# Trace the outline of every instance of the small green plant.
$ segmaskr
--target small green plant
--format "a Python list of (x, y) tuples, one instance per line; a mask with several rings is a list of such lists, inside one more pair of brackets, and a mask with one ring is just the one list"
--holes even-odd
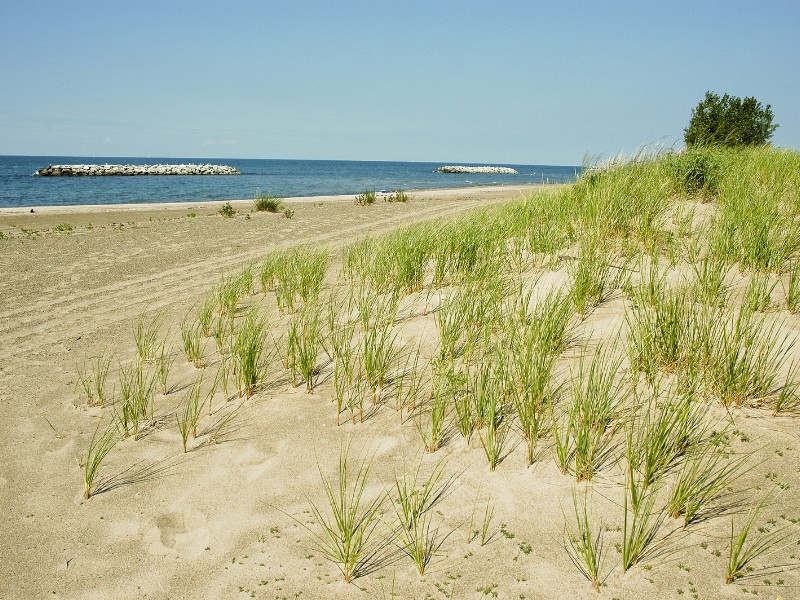
[(788, 281), (784, 288), (787, 309), (792, 313), (797, 313), (800, 306), (800, 261), (796, 261), (789, 270), (789, 276)]
[(319, 375), (318, 358), (322, 345), (322, 329), (321, 306), (317, 303), (304, 305), (302, 309), (294, 315), (289, 325), (288, 340), (289, 363), (293, 379), (296, 383), (296, 373), (300, 372), (306, 384), (306, 393), (313, 393), (315, 378)]
[(168, 392), (168, 379), (171, 366), (174, 360), (171, 351), (166, 346), (166, 342), (162, 342), (159, 352), (156, 358), (156, 369), (161, 387), (162, 394), (166, 395)]
[(632, 568), (657, 549), (663, 540), (657, 540), (657, 536), (665, 517), (664, 510), (656, 510), (655, 506), (658, 489), (657, 483), (646, 486), (636, 476), (635, 471), (630, 465), (627, 469), (623, 518), (622, 563), (624, 573)]
[(159, 331), (163, 320), (161, 314), (157, 313), (150, 315), (143, 313), (137, 319), (134, 335), (138, 356), (141, 361), (149, 361), (154, 359), (159, 335)]
[(673, 518), (684, 518), (684, 528), (700, 520), (713, 503), (727, 494), (733, 481), (745, 471), (744, 467), (749, 455), (728, 459), (710, 443), (705, 443), (698, 447), (684, 461), (673, 482), (668, 501), (667, 510)]
[(389, 195), (385, 197), (385, 201), (391, 203), (399, 202), (402, 203), (406, 203), (410, 201), (411, 197), (408, 193), (401, 189), (397, 189), (394, 193)]
[(496, 397), (493, 394), (491, 399), (488, 403), (486, 415), (486, 432), (485, 436), (479, 429), (479, 435), (480, 441), (488, 462), (489, 470), (493, 472), (506, 456), (505, 449), (509, 431), (509, 426), (504, 416), (504, 409), (497, 401)]
[(141, 421), (148, 418), (152, 421), (154, 416), (154, 399), (156, 383), (156, 374), (146, 372), (142, 363), (137, 361), (126, 368), (120, 368), (121, 408), (121, 412), (117, 414), (117, 419), (126, 437), (132, 432), (135, 440), (139, 439), (141, 430), (140, 425)]
[[(426, 418), (421, 415), (415, 422), (416, 427), (423, 442), (426, 451), (430, 453), (434, 453), (442, 447), (447, 440), (449, 431), (449, 425), (448, 421), (449, 411), (449, 396), (446, 389), (435, 386), (433, 392), (433, 396), (430, 409)], [(427, 419), (427, 427), (425, 422)]]
[(397, 356), (397, 334), (393, 331), (391, 323), (376, 324), (365, 331), (362, 337), (362, 350), (363, 368), (367, 382), (373, 391), (373, 404), (377, 404), (387, 380), (388, 374)]
[(235, 216), (237, 211), (235, 209), (229, 202), (225, 202), (217, 213), (226, 218), (231, 218)]
[(67, 223), (62, 223), (52, 228), (54, 232), (68, 232), (73, 230), (73, 226), (71, 224)]
[(286, 208), (282, 213), (285, 219), (290, 219), (294, 216), (295, 212), (295, 210), (288, 208)]
[(791, 523), (774, 529), (762, 528), (758, 530), (762, 535), (756, 540), (748, 542), (749, 537), (757, 519), (768, 505), (776, 498), (777, 494), (772, 490), (765, 495), (757, 504), (750, 509), (737, 535), (734, 528), (733, 517), (731, 521), (731, 535), (726, 573), (726, 583), (729, 584), (751, 572), (751, 565), (757, 558), (765, 558), (778, 552), (797, 542), (793, 539), (787, 543), (792, 534), (788, 530), (792, 525)]
[(198, 310), (198, 320), (202, 329), (203, 336), (207, 338), (211, 335), (215, 312), (218, 305), (218, 295), (216, 290), (212, 290), (207, 292)]
[(380, 510), (386, 498), (385, 492), (370, 500), (365, 496), (372, 462), (363, 456), (355, 466), (349, 455), (349, 447), (344, 447), (340, 452), (337, 478), (329, 478), (318, 466), (327, 502), (327, 511), (308, 499), (313, 519), (322, 532), (317, 532), (304, 523), (299, 523), (313, 534), (315, 544), (325, 557), (335, 563), (342, 573), (344, 581), (349, 583), (362, 574), (382, 548), (382, 542), (376, 539), (376, 528), (380, 522)]
[(84, 469), (84, 481), (85, 485), (84, 498), (88, 500), (96, 490), (96, 478), (101, 465), (106, 456), (110, 452), (120, 439), (119, 433), (114, 423), (109, 423), (102, 433), (98, 436), (101, 424), (99, 421), (97, 426), (91, 439), (83, 465)]
[(90, 406), (103, 406), (106, 399), (106, 394), (105, 387), (111, 360), (101, 354), (93, 360), (91, 371), (85, 362), (78, 367), (78, 384), (85, 394), (87, 398), (87, 404)]
[(247, 316), (239, 331), (233, 344), (233, 354), (236, 367), (235, 372), (237, 377), (239, 393), (247, 398), (251, 397), (256, 387), (265, 378), (267, 365), (265, 344), (267, 335), (265, 321), (254, 311), (250, 311)]
[(750, 310), (756, 312), (763, 312), (769, 309), (772, 304), (771, 298), (772, 292), (777, 285), (778, 280), (770, 282), (770, 275), (766, 273), (754, 273), (745, 292), (744, 304)]
[(588, 507), (588, 496), (584, 495), (583, 501), (579, 502), (577, 492), (573, 489), (573, 502), (575, 521), (575, 528), (570, 527), (565, 518), (565, 547), (574, 565), (591, 584), (594, 590), (599, 593), (604, 579), (602, 572), (606, 556), (603, 537), (604, 531), (602, 520), (595, 528)]
[(355, 197), (354, 204), (361, 206), (366, 206), (374, 204), (376, 201), (376, 194), (374, 190), (366, 190)]
[(570, 294), (574, 307), (582, 319), (604, 300), (612, 283), (611, 268), (608, 258), (601, 252), (599, 241), (588, 241), (582, 249), (579, 257), (572, 267), (571, 272), (573, 282)]
[(394, 531), (402, 549), (410, 556), (418, 568), (420, 575), (424, 575), (425, 569), (441, 543), (437, 535), (439, 530), (432, 528), (430, 510), (440, 501), (454, 481), (454, 477), (444, 478), (445, 462), (440, 462), (426, 479), (420, 480), (421, 462), (412, 478), (407, 475), (395, 481), (396, 496), (392, 500), (399, 525)]
[(200, 403), (200, 394), (203, 376), (202, 372), (191, 386), (185, 398), (182, 406), (176, 414), (176, 418), (181, 439), (184, 453), (187, 453), (187, 444), (190, 432), (193, 438), (197, 439), (197, 428), (204, 403)]
[(193, 363), (196, 369), (202, 367), (202, 362), (204, 347), (202, 340), (202, 326), (198, 323), (190, 323), (188, 316), (181, 322), (181, 332), (183, 348), (184, 353), (188, 361)]
[(392, 497), (401, 526), (406, 529), (412, 529), (417, 521), (443, 499), (455, 481), (455, 476), (445, 477), (446, 462), (441, 461), (433, 468), (427, 478), (422, 478), (420, 474), (424, 461), (420, 461), (413, 474), (404, 473), (402, 477), (395, 480), (395, 487), (396, 496)]
[(494, 515), (495, 505), (489, 497), (486, 505), (481, 523), (480, 536), (480, 545), (485, 546), (491, 540), (494, 535), (494, 532), (492, 528), (492, 522)]
[(254, 194), (254, 209), (259, 212), (267, 212), (276, 213), (283, 210), (283, 199), (272, 194), (261, 192), (261, 190), (257, 190)]

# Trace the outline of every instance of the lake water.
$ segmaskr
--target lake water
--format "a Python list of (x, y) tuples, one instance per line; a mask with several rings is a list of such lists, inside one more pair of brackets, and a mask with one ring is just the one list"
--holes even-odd
[[(199, 158), (0, 156), (0, 207), (12, 207), (225, 200), (252, 198), (256, 190), (284, 197), (354, 194), (365, 190), (386, 191), (481, 186), (572, 182), (580, 172), (580, 166), (563, 166), (492, 164), (517, 169), (519, 175), (477, 174), (445, 174), (434, 171), (444, 164), (470, 164), (464, 163), (258, 159), (221, 159)], [(204, 163), (229, 165), (241, 171), (242, 175), (216, 176), (46, 177), (34, 176), (35, 171), (51, 164), (167, 164)]]

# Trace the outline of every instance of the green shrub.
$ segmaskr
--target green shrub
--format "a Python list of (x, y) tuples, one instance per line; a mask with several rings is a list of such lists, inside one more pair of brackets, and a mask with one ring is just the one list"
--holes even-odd
[(401, 189), (399, 189), (385, 198), (385, 201), (393, 203), (396, 202), (407, 203), (411, 198), (411, 196)]
[(687, 147), (698, 146), (719, 145), (731, 147), (740, 146), (756, 146), (766, 144), (779, 125), (771, 123), (774, 115), (769, 104), (765, 108), (753, 97), (740, 98), (726, 94), (721, 97), (707, 90), (704, 100), (693, 109), (689, 126), (684, 131), (684, 139)]
[(218, 212), (222, 216), (227, 218), (231, 218), (235, 216), (236, 211), (230, 203), (231, 202), (226, 202), (221, 208)]
[(355, 204), (361, 206), (365, 206), (370, 205), (375, 203), (376, 199), (376, 194), (374, 190), (365, 190), (364, 192), (355, 197)]

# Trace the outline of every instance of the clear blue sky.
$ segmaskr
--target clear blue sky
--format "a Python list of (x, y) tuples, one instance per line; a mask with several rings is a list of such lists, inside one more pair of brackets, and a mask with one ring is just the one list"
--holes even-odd
[(772, 140), (776, 145), (800, 149), (800, 3), (796, 1), (585, 1), (318, 1), (66, 1), (4, 0), (0, 14), (0, 154), (393, 160), (541, 164), (580, 164), (584, 156), (633, 151), (642, 144), (680, 141), (692, 109), (708, 90), (755, 98), (772, 105), (779, 128)]

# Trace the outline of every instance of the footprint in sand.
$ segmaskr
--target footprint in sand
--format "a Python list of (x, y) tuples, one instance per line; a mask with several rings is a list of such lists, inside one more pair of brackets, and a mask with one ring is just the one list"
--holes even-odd
[(210, 531), (204, 514), (198, 511), (189, 510), (189, 511), (167, 513), (157, 517), (155, 527), (151, 528), (145, 536), (145, 541), (149, 543), (149, 553), (154, 554), (174, 554), (184, 557), (195, 557), (200, 555), (208, 544), (210, 536)]

